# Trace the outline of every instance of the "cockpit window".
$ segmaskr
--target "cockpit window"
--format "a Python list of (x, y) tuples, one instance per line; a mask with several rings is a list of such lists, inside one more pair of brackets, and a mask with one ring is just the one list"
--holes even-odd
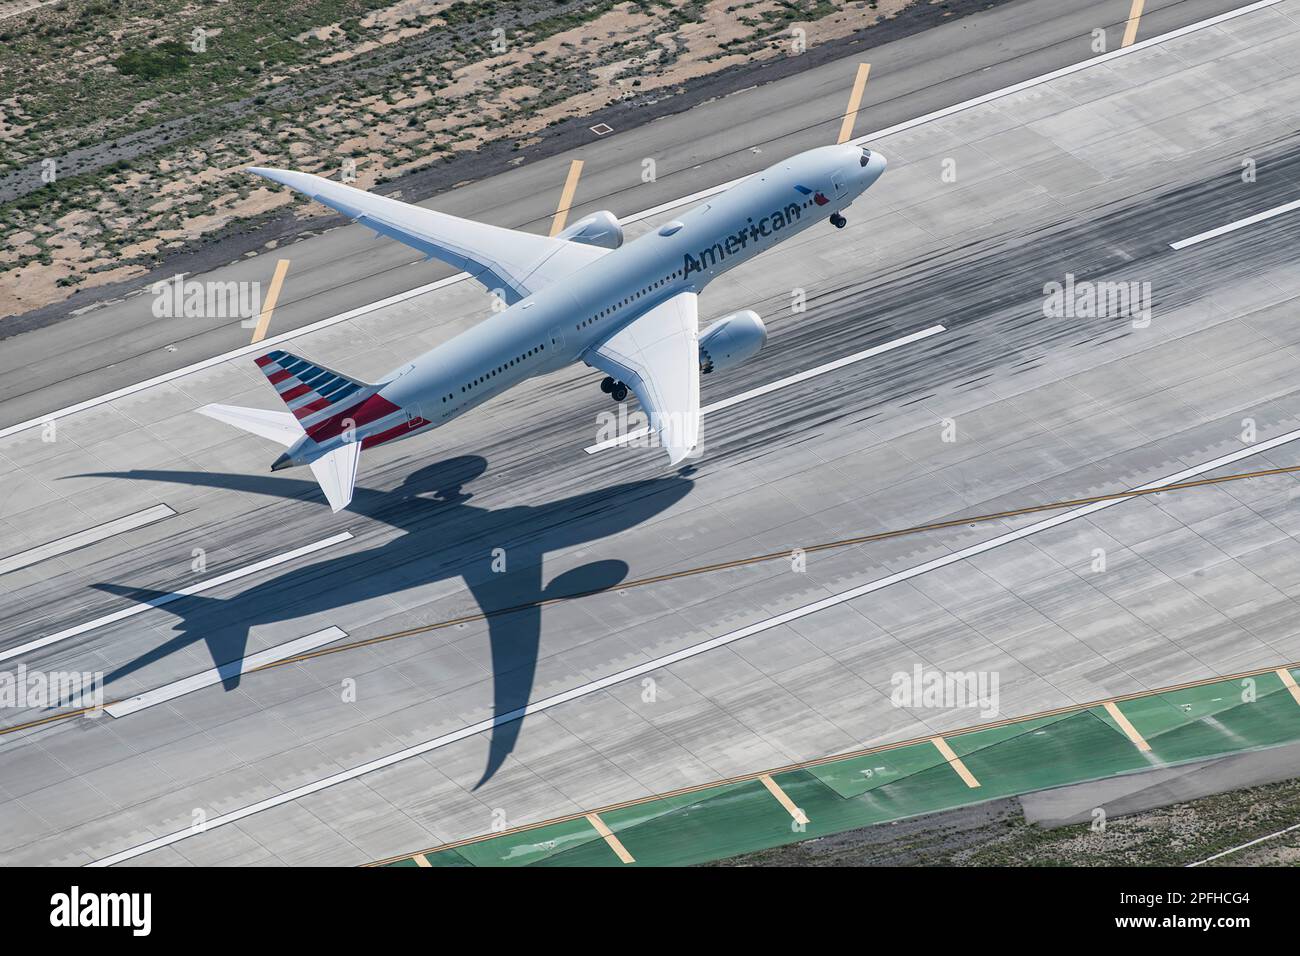
[(868, 165), (872, 155), (870, 150), (864, 147), (861, 149), (862, 154), (860, 160), (860, 166), (865, 167)]

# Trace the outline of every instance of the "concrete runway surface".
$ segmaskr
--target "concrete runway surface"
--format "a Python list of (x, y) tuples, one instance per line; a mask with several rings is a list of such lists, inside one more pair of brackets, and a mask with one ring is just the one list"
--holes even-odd
[[(769, 346), (747, 367), (705, 382), (706, 404), (941, 324), (945, 331), (709, 414), (699, 461), (671, 473), (657, 449), (618, 448), (585, 455), (611, 405), (585, 368), (533, 381), (430, 436), (366, 452), (353, 511), (333, 517), (307, 472), (267, 473), (276, 448), (192, 413), (210, 400), (274, 408), (274, 395), (246, 356), (57, 419), (53, 437), (39, 425), (0, 440), (0, 626), (3, 667), (103, 673), (120, 715), (58, 720), (0, 736), (0, 859), (7, 863), (353, 864), (695, 783), (972, 723), (972, 710), (893, 707), (890, 676), (914, 667), (998, 673), (1005, 716), (1300, 659), (1297, 480), (1287, 474), (1125, 501), (1043, 527), (1041, 513), (808, 555), (803, 572), (784, 559), (631, 587), (640, 578), (878, 531), (1122, 490), (1189, 472), (1208, 475), (1300, 465), (1293, 213), (1179, 250), (1169, 244), (1299, 199), (1300, 0), (1282, 0), (870, 141), (891, 160), (886, 177), (849, 211), (848, 229), (817, 228), (713, 284), (703, 299), (710, 316), (754, 307), (769, 325)], [(352, 375), (374, 376), (481, 319), (489, 298), (461, 281), (296, 337), (288, 348)], [(124, 342), (120, 369), (92, 369), (105, 347), (83, 333), (63, 385), (40, 349), (1, 407), (10, 423), (167, 371)], [(1045, 317), (1044, 285), (1122, 280), (1150, 293), (1150, 315)], [(807, 115), (841, 110), (854, 60), (787, 81)], [(265, 651), (267, 660), (324, 643), (340, 651), (250, 673), (204, 671)], [(358, 229), (318, 236), (316, 282), (328, 282), (327, 256), (364, 240)], [(378, 279), (326, 293), (332, 315), (381, 296)], [(5, 359), (76, 333), (80, 318), (16, 338)], [(236, 328), (196, 337), (188, 362), (243, 344)], [(628, 134), (632, 139), (683, 136), (704, 108)], [(402, 249), (382, 243), (356, 247), (371, 265), (407, 261)], [(152, 509), (99, 541), (64, 538)], [(763, 147), (762, 162), (806, 146), (796, 134)], [(868, 100), (890, 81), (875, 50)], [(1008, 83), (1044, 73), (1027, 54)], [(46, 715), (9, 710), (8, 727)], [(1230, 8), (1184, 5), (1204, 19)]]

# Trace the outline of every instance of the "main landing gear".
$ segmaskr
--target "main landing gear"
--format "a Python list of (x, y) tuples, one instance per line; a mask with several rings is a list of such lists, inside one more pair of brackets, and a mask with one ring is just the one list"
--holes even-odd
[(617, 402), (622, 402), (627, 398), (628, 392), (627, 386), (607, 375), (602, 381), (600, 386), (602, 391), (610, 395)]
[(837, 212), (831, 215), (829, 220), (836, 228), (841, 229), (846, 225), (847, 221), (843, 215)]

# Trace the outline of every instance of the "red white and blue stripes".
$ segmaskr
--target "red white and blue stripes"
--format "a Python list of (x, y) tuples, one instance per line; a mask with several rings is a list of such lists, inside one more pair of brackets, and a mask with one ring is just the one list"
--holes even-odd
[(363, 437), (363, 447), (379, 444), (407, 433), (428, 423), (424, 418), (407, 415), (401, 408), (379, 395), (379, 387), (358, 382), (290, 353), (276, 350), (254, 360), (309, 437), (321, 444), (342, 434), (346, 430), (371, 432)]

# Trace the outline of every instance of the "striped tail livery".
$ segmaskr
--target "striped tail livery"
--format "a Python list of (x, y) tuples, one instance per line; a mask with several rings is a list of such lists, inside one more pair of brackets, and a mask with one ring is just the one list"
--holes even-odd
[(383, 386), (364, 383), (282, 350), (275, 350), (254, 360), (287, 408), (288, 413), (223, 405), (209, 405), (199, 409), (202, 414), (276, 442), (288, 449), (270, 466), (273, 471), (304, 464), (309, 464), (333, 511), (337, 512), (348, 506), (353, 494), (360, 449), (404, 436), (429, 423), (405, 411), (379, 394)]

